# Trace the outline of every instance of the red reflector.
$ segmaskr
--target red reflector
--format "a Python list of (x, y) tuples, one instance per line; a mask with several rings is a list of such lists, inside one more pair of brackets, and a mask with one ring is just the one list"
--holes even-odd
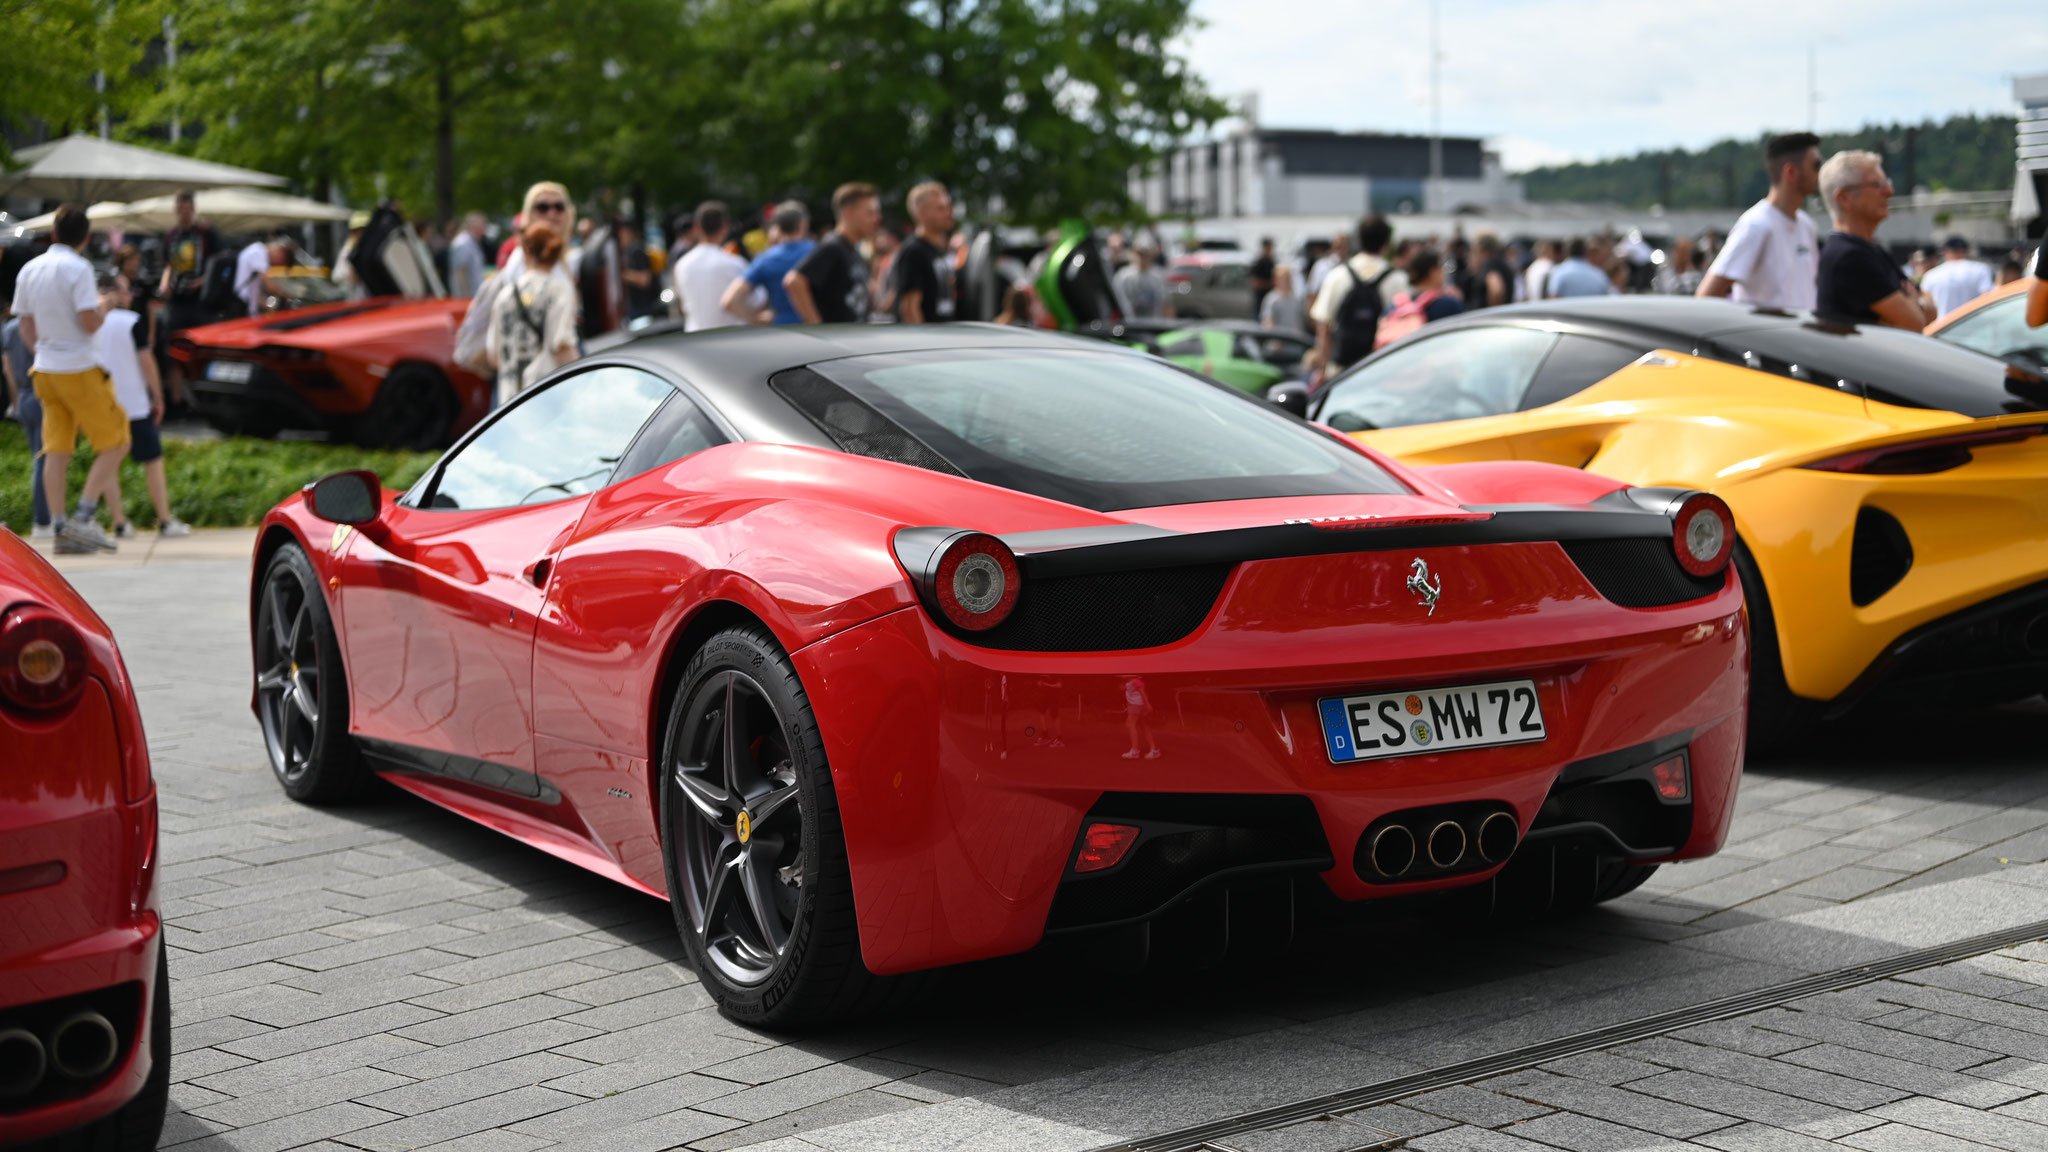
[(1663, 799), (1676, 802), (1686, 800), (1689, 795), (1689, 778), (1684, 757), (1675, 757), (1655, 765), (1652, 769), (1654, 784), (1658, 793)]
[(67, 873), (67, 866), (59, 860), (0, 871), (0, 895), (16, 893), (54, 885), (62, 881)]
[(1138, 837), (1140, 829), (1133, 826), (1103, 823), (1090, 824), (1084, 834), (1082, 846), (1074, 866), (1074, 872), (1083, 873), (1105, 870), (1118, 864)]

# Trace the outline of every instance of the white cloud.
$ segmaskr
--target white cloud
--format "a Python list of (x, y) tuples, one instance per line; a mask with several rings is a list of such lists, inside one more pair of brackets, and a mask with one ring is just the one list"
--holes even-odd
[[(1821, 130), (1973, 112), (2010, 112), (2012, 75), (2048, 69), (2048, 25), (2038, 0), (1976, 0), (1935, 11), (1914, 0), (1442, 0), (1442, 120), (1445, 133), (1497, 137), (1522, 157), (1594, 158), (1807, 127), (1807, 47), (1816, 52)], [(1188, 41), (1192, 64), (1220, 94), (1259, 91), (1261, 120), (1268, 125), (1423, 132), (1429, 131), (1428, 4), (1409, 0), (1199, 0), (1196, 13), (1208, 23)]]

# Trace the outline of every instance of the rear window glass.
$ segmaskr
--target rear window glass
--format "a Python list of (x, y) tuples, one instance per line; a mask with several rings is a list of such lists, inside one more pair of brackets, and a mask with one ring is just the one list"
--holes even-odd
[[(1406, 488), (1368, 458), (1264, 403), (1154, 360), (1131, 355), (1057, 351), (953, 350), (854, 358), (812, 366), (838, 389), (789, 388), (797, 372), (776, 377), (775, 388), (849, 451), (959, 473), (984, 482), (1101, 511), (1261, 497), (1406, 492)], [(833, 394), (861, 402), (866, 415), (812, 405)], [(860, 428), (858, 436), (842, 436), (835, 427)]]

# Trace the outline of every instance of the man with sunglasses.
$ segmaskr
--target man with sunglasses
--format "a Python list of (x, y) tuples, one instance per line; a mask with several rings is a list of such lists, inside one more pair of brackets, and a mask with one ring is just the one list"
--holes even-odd
[(1822, 168), (1819, 175), (1820, 192), (1836, 228), (1820, 248), (1816, 312), (1822, 316), (1867, 324), (1879, 324), (1919, 331), (1935, 320), (1940, 310), (1924, 292), (1903, 274), (1897, 262), (1874, 240), (1876, 229), (1888, 216), (1893, 187), (1883, 170), (1881, 157), (1870, 151), (1837, 152)]

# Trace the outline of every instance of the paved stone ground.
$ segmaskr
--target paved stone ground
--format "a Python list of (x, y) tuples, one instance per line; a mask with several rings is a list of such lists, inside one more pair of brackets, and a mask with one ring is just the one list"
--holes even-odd
[(1638, 1152), (1703, 1147), (1733, 1152), (1815, 1152), (1844, 1147), (1875, 1152), (1958, 1152), (1993, 1149), (2034, 1152), (2048, 1147), (2048, 945), (2035, 943), (1607, 1050), (1575, 1056), (1533, 1069), (1211, 1145), (1234, 1152), (1334, 1152), (1401, 1147), (1423, 1152)]
[[(1827, 758), (1751, 766), (1733, 843), (1720, 858), (1664, 870), (1643, 891), (1573, 922), (1514, 930), (1396, 916), (1350, 926), (1299, 952), (1211, 972), (1107, 976), (1070, 957), (1041, 953), (963, 968), (904, 1017), (793, 1039), (736, 1026), (719, 1016), (681, 963), (668, 908), (395, 792), (347, 809), (312, 809), (287, 802), (270, 779), (248, 703), (244, 561), (220, 561), (233, 536), (159, 549), (148, 564), (66, 563), (67, 573), (114, 627), (138, 684), (160, 786), (177, 1060), (166, 1146), (189, 1150), (602, 1148), (864, 1152), (886, 1149), (1081, 1149), (1402, 1074), (2047, 915), (2048, 804), (2041, 711), (1986, 712), (1932, 733), (1879, 734)], [(1728, 1147), (1795, 1148), (1754, 1123), (1881, 1148), (1932, 1147), (1942, 1108), (1971, 1107), (1997, 1124), (2048, 1123), (2042, 1104), (1956, 1096), (1964, 1082), (2044, 1075), (1989, 1061), (2048, 1057), (2048, 995), (2001, 967), (1996, 993), (1972, 986), (1964, 1013), (1946, 985), (1897, 981), (1866, 1016), (1832, 1015), (1813, 1001), (1754, 1023), (1725, 1045), (1698, 1043), (1710, 1031), (1628, 1048), (1607, 1073), (1588, 1057), (1523, 1082), (1460, 1090), (1404, 1112), (1460, 1122), (1412, 1141), (1415, 1148), (1510, 1148), (1522, 1137), (1575, 1148), (1636, 1148), (1643, 1132)], [(1759, 1095), (1862, 1070), (1880, 1096), (1807, 1101), (1855, 1117), (1840, 1132), (1774, 1119)], [(1988, 1057), (1929, 1063), (1910, 1023), (1935, 1035)], [(1717, 1121), (1681, 1135), (1644, 1118), (1684, 1107)], [(1894, 1085), (1909, 1072), (1836, 1050), (1931, 1067), (1942, 1076)], [(2033, 973), (2042, 956), (2023, 950), (1993, 962)], [(1878, 1054), (1860, 1024), (1906, 1036)], [(1774, 1061), (1769, 1089), (1740, 1057)], [(1453, 1098), (1505, 1111), (1446, 1114)], [(1631, 1102), (1628, 1115), (1599, 1113), (1599, 1100)]]

